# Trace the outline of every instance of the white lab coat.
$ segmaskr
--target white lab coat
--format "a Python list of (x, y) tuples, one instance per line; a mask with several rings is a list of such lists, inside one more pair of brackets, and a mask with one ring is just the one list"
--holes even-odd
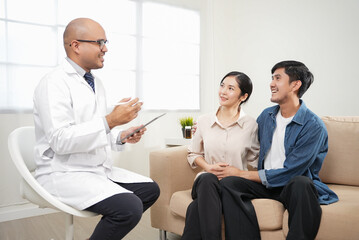
[(106, 115), (106, 103), (104, 87), (99, 79), (95, 77), (95, 94), (82, 75), (81, 77), (66, 59), (62, 64), (43, 78), (35, 89), (34, 98), (34, 119), (36, 136), (35, 159), (37, 164), (36, 177), (39, 182), (45, 189), (65, 203), (82, 210), (106, 198), (119, 193), (130, 192), (112, 181), (125, 183), (140, 182), (151, 182), (151, 179), (129, 171), (112, 166), (111, 150), (121, 151), (124, 146), (115, 144), (120, 130), (114, 129), (107, 135), (103, 117)]

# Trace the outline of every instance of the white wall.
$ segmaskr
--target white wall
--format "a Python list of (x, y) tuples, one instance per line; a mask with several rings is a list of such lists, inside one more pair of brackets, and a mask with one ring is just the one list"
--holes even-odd
[(359, 62), (359, 30), (358, 26), (359, 18), (359, 1), (353, 0), (318, 0), (314, 1), (308, 0), (253, 0), (249, 1), (243, 0), (214, 0), (214, 43), (216, 76), (217, 80), (229, 70), (235, 69), (246, 72), (254, 82), (254, 92), (246, 107), (246, 111), (257, 117), (263, 108), (270, 105), (269, 83), (271, 79), (270, 71), (274, 64), (283, 60), (293, 59), (304, 62), (314, 74), (315, 79), (313, 84), (303, 98), (308, 106), (319, 115), (359, 115), (359, 96), (357, 92), (359, 85), (357, 70)]
[[(202, 19), (201, 48), (201, 112), (172, 112), (148, 127), (148, 131), (141, 142), (137, 145), (129, 146), (126, 152), (115, 154), (116, 164), (145, 175), (149, 174), (148, 153), (153, 150), (164, 147), (164, 138), (181, 136), (178, 120), (179, 117), (190, 114), (196, 117), (202, 113), (215, 110), (217, 106), (217, 90), (220, 79), (228, 72), (232, 70), (238, 70), (247, 73), (251, 78), (254, 84), (254, 92), (249, 101), (244, 107), (246, 112), (255, 117), (266, 107), (271, 105), (269, 100), (270, 96), (269, 85), (271, 78), (270, 70), (274, 64), (282, 60), (292, 59), (304, 62), (314, 74), (315, 81), (303, 98), (309, 107), (320, 116), (327, 115), (359, 115), (358, 96), (359, 83), (356, 71), (359, 61), (359, 29), (356, 25), (359, 21), (359, 2), (354, 0), (333, 1), (327, 0), (318, 0), (314, 1), (306, 0), (299, 1), (293, 0), (253, 0), (249, 1), (241, 0), (187, 0), (182, 2), (183, 6), (188, 7), (192, 3), (201, 8)], [(9, 158), (7, 150), (7, 136), (9, 132), (19, 126), (32, 125), (32, 114), (0, 114), (0, 193), (0, 214), (2, 207), (22, 202), (18, 189), (19, 178)], [(145, 122), (160, 113), (149, 112), (141, 114), (136, 123)], [(166, 0), (172, 2), (178, 2), (178, 0)]]

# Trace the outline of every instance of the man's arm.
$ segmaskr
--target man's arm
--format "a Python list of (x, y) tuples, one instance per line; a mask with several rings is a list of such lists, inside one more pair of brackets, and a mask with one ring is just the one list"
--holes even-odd
[(259, 176), (258, 171), (245, 171), (241, 170), (240, 177), (256, 182), (260, 183), (261, 181), (261, 180)]
[(222, 174), (218, 174), (218, 178), (221, 179), (225, 177), (231, 176), (235, 176), (244, 178), (252, 181), (260, 183), (261, 181), (261, 180), (258, 174), (258, 171), (249, 171), (241, 170), (233, 166), (229, 166), (225, 167), (221, 173)]

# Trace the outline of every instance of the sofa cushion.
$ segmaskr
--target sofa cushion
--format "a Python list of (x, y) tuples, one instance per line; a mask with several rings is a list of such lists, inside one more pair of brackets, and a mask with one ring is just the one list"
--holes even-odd
[(277, 230), (282, 228), (283, 219), (283, 215), (285, 210), (283, 204), (275, 200), (267, 199), (253, 199), (252, 202), (255, 209), (259, 226), (261, 231)]
[(170, 203), (170, 209), (172, 212), (174, 214), (183, 217), (184, 219), (186, 215), (186, 211), (188, 206), (192, 201), (191, 193), (191, 189), (188, 190), (180, 191), (174, 193), (171, 198)]
[[(358, 205), (359, 197), (359, 187), (352, 186), (334, 185), (327, 185), (339, 196), (339, 201), (335, 203), (328, 205), (321, 205), (322, 211), (322, 218), (319, 230), (316, 239), (334, 240), (341, 239), (358, 239), (359, 233), (359, 228), (357, 227), (359, 220), (359, 203)], [(283, 231), (286, 237), (288, 231), (288, 212), (286, 211), (283, 218)]]
[[(276, 230), (282, 228), (284, 208), (280, 202), (274, 200), (266, 199), (253, 199), (252, 202), (255, 208), (259, 225), (261, 230)], [(186, 212), (188, 205), (192, 202), (191, 193), (191, 189), (188, 190), (175, 192), (172, 196), (170, 202), (170, 209), (172, 213), (181, 217), (185, 218)]]
[(321, 117), (326, 126), (328, 131), (328, 143), (329, 147), (328, 152), (319, 175), (322, 181), (326, 183), (330, 183), (339, 184), (359, 186), (359, 176), (358, 172), (359, 166), (359, 117)]

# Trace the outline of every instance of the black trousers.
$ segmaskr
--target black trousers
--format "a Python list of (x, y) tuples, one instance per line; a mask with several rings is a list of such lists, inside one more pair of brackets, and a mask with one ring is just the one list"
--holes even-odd
[(220, 181), (223, 210), (225, 225), (225, 232), (226, 240), (233, 240), (237, 239), (250, 240), (260, 239), (260, 232), (254, 207), (251, 202), (251, 199), (260, 198), (267, 198), (277, 200), (283, 203), (289, 214), (289, 218), (288, 222), (289, 230), (287, 237), (290, 240), (313, 239), (316, 237), (320, 223), (322, 211), (318, 199), (318, 193), (311, 179), (304, 176), (296, 176), (286, 186), (278, 188), (268, 189), (263, 185), (240, 177), (226, 177)]
[(221, 239), (222, 206), (221, 202), (219, 181), (215, 175), (210, 173), (203, 173), (194, 182), (192, 190), (192, 196), (193, 200), (187, 209), (184, 231), (181, 240), (216, 240)]
[(131, 183), (127, 184), (123, 183), (116, 183), (134, 193), (123, 193), (114, 195), (86, 209), (86, 210), (103, 215), (90, 238), (90, 240), (117, 240), (121, 239), (135, 227), (140, 220), (143, 212), (147, 210), (157, 199), (159, 196), (160, 191), (157, 183), (153, 182), (149, 183)]

